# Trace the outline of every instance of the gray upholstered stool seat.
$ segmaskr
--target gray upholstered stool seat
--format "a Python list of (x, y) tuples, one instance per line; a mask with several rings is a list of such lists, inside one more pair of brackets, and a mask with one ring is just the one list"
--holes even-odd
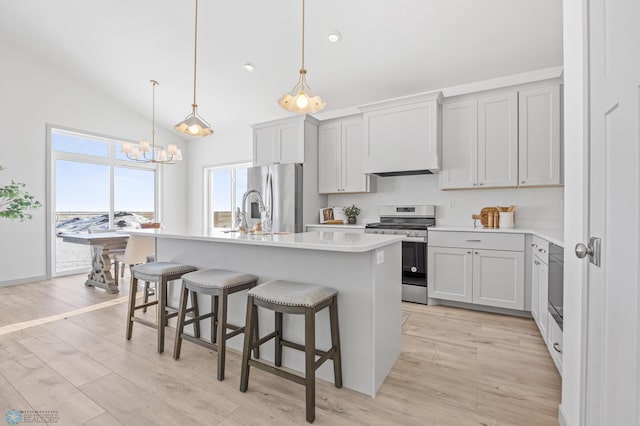
[[(247, 294), (247, 302), (246, 325), (249, 331), (245, 333), (243, 349), (240, 391), (247, 392), (250, 367), (253, 366), (305, 386), (306, 394), (306, 421), (313, 422), (315, 418), (315, 372), (326, 360), (332, 359), (334, 367), (334, 382), (337, 389), (342, 387), (341, 355), (338, 318), (337, 291), (328, 287), (279, 280), (265, 283), (251, 289)], [(255, 351), (258, 347), (271, 339), (275, 340), (275, 366), (280, 367), (282, 363), (282, 350), (283, 346), (303, 351), (305, 355), (305, 369), (303, 377), (251, 358), (251, 350)], [(329, 306), (329, 310), (332, 347), (326, 351), (315, 348), (315, 313)], [(304, 345), (283, 339), (283, 313), (290, 314), (301, 314), (305, 316), (305, 340)], [(258, 329), (254, 324), (257, 320), (258, 306), (274, 311), (275, 315), (275, 331), (263, 337), (255, 335)]]
[[(127, 340), (131, 339), (134, 321), (156, 329), (158, 330), (158, 353), (164, 352), (165, 327), (168, 323), (168, 319), (177, 315), (177, 309), (167, 306), (167, 285), (169, 281), (180, 279), (184, 274), (197, 270), (193, 266), (172, 262), (156, 262), (150, 263), (139, 264), (131, 268), (131, 280), (128, 309), (128, 315), (126, 335)], [(154, 282), (158, 283), (156, 300), (152, 302), (148, 302), (146, 297), (147, 289), (145, 284), (145, 294), (144, 301), (141, 305), (136, 305), (136, 300), (138, 280)], [(135, 311), (139, 309), (145, 309), (153, 305), (158, 305), (156, 322), (152, 322), (135, 316)]]
[[(183, 339), (218, 352), (217, 369), (217, 380), (224, 380), (226, 348), (226, 341), (231, 338), (245, 331), (245, 327), (227, 323), (227, 313), (228, 295), (254, 287), (257, 283), (258, 277), (250, 274), (218, 269), (208, 269), (187, 273), (182, 278), (182, 286), (173, 356), (177, 361), (180, 357), (181, 347)], [(200, 314), (197, 299), (197, 294), (211, 295), (211, 313)], [(200, 339), (199, 321), (211, 318), (211, 335), (210, 342)], [(193, 319), (186, 320), (187, 306), (187, 300), (191, 294)], [(184, 332), (184, 326), (194, 324), (194, 336), (189, 335)], [(260, 357), (257, 348), (254, 352), (256, 357)], [(227, 333), (228, 328), (233, 331)], [(254, 326), (257, 327), (257, 321)]]

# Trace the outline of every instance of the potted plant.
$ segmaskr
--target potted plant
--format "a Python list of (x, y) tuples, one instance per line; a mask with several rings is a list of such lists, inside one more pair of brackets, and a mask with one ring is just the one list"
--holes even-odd
[(343, 208), (343, 212), (344, 212), (348, 219), (348, 223), (351, 224), (355, 224), (357, 216), (360, 214), (361, 211), (355, 204), (350, 206)]

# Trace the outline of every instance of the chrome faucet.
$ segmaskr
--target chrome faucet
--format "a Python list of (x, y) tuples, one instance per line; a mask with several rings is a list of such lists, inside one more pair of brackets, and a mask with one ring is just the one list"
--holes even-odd
[(250, 189), (245, 192), (243, 196), (242, 203), (242, 207), (240, 228), (248, 229), (247, 213), (246, 206), (247, 200), (253, 195), (257, 198), (259, 211), (262, 213), (266, 210), (262, 196), (260, 192), (254, 189)]

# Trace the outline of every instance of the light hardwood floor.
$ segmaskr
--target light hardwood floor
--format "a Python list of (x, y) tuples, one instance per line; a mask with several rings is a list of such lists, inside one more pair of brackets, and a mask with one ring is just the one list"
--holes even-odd
[[(127, 278), (121, 285), (121, 295), (108, 295), (104, 290), (84, 287), (84, 276), (74, 276), (36, 283), (0, 288), (0, 416), (10, 409), (27, 410), (55, 410), (60, 415), (58, 424), (71, 425), (281, 425), (305, 424), (304, 388), (253, 368), (248, 393), (239, 393), (240, 352), (228, 350), (225, 382), (216, 381), (216, 354), (193, 344), (184, 343), (181, 359), (176, 362), (171, 357), (174, 329), (168, 329), (165, 354), (156, 354), (155, 330), (136, 324), (132, 341), (125, 341)], [(318, 380), (316, 395), (316, 425), (556, 425), (561, 381), (533, 320), (437, 306), (425, 306), (405, 303), (402, 308), (408, 316), (403, 326), (403, 348), (399, 359), (375, 399), (347, 389), (337, 389), (328, 383)], [(20, 324), (40, 317), (39, 323)], [(151, 317), (156, 314), (152, 308), (147, 314)]]

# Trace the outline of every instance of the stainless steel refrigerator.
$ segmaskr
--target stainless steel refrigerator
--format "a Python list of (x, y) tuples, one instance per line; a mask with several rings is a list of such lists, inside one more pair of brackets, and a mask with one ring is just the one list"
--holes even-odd
[[(262, 196), (265, 206), (271, 218), (273, 232), (303, 232), (303, 164), (290, 163), (288, 164), (278, 164), (249, 168), (247, 174), (247, 190), (253, 189), (259, 191)], [(249, 226), (253, 227), (256, 221), (261, 219), (259, 204), (255, 199), (251, 198), (250, 208), (247, 206), (247, 213)]]

